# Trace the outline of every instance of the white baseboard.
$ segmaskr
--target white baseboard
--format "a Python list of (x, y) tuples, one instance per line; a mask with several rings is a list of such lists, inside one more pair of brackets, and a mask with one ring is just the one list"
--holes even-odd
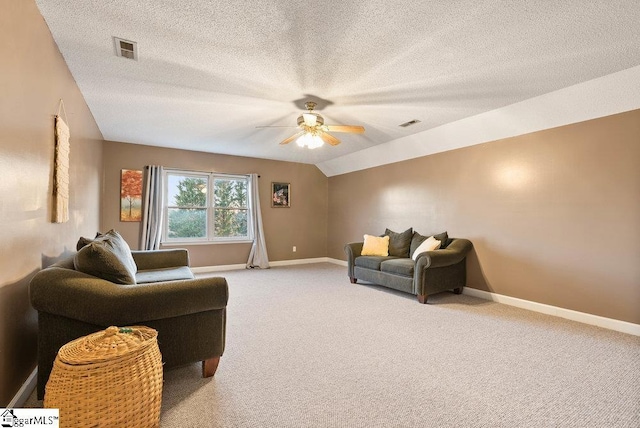
[(19, 408), (23, 407), (29, 397), (34, 390), (36, 386), (37, 382), (37, 368), (35, 368), (10, 402), (8, 403), (7, 408)]
[(270, 266), (273, 267), (283, 266), (296, 265), (315, 263), (319, 263), (328, 262), (328, 257), (321, 257), (319, 258), (312, 258), (302, 259), (286, 260), (269, 262)]
[[(269, 263), (270, 267), (274, 267), (296, 265), (315, 263), (331, 263), (343, 266), (347, 266), (347, 262), (340, 260), (327, 257), (320, 257), (318, 258), (295, 259), (291, 260), (271, 261)], [(205, 266), (201, 267), (192, 267), (191, 270), (195, 273), (205, 273), (221, 271), (238, 270), (242, 270), (246, 269), (246, 264), (234, 264), (230, 265)]]
[(604, 317), (572, 310), (540, 303), (498, 294), (468, 287), (464, 287), (463, 294), (508, 305), (563, 318), (620, 332), (638, 336), (640, 336), (640, 325), (624, 321)]
[(221, 271), (238, 270), (242, 270), (246, 269), (246, 264), (234, 264), (232, 265), (223, 265), (209, 266), (195, 267), (191, 267), (191, 270), (195, 273), (205, 273)]

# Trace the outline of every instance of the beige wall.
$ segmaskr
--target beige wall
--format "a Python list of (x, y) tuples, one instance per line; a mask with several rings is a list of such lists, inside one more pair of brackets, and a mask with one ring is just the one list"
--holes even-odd
[(329, 221), (328, 256), (345, 260), (343, 245), (350, 241), (361, 241), (364, 233), (374, 234), (383, 233), (386, 226), (398, 232), (411, 227), (424, 234), (448, 230), (451, 236), (470, 238), (475, 246), (468, 263), (468, 286), (528, 300), (640, 324), (640, 110), (617, 115), (338, 176), (329, 179)]
[[(75, 247), (78, 236), (96, 229), (99, 223), (99, 197), (102, 157), (102, 136), (40, 14), (32, 0), (3, 0), (0, 10), (0, 158), (0, 223), (0, 407), (6, 406), (36, 365), (37, 314), (30, 306), (28, 295), (28, 283), (35, 273)], [(54, 119), (60, 97), (64, 100), (71, 133), (70, 174), (70, 221), (63, 224), (52, 224), (52, 173), (54, 146)]]
[[(326, 257), (328, 179), (314, 165), (206, 153), (113, 142), (106, 142), (104, 146), (104, 178), (102, 230), (117, 229), (134, 249), (139, 247), (140, 222), (119, 222), (119, 190), (121, 169), (142, 169), (146, 165), (154, 164), (170, 168), (240, 174), (256, 173), (260, 175), (260, 197), (267, 249), (270, 261)], [(216, 244), (188, 246), (192, 267), (246, 263), (252, 244)], [(291, 208), (271, 208), (270, 190), (272, 181), (291, 183)], [(294, 245), (298, 248), (296, 254), (291, 250)]]

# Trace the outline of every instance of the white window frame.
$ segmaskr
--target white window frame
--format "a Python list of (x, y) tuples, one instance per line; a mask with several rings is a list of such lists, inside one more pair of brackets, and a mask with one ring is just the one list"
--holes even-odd
[[(251, 212), (254, 208), (254, 204), (251, 198), (251, 181), (249, 175), (216, 173), (173, 169), (164, 169), (163, 180), (164, 187), (163, 218), (162, 243), (168, 245), (216, 244), (217, 243), (240, 243), (253, 241), (253, 229)], [(169, 208), (176, 208), (169, 205), (169, 176), (181, 176), (207, 179), (206, 208), (207, 212), (206, 217), (206, 236), (202, 237), (186, 238), (182, 237), (178, 238), (169, 238), (168, 233), (169, 215)], [(215, 236), (214, 217), (215, 210), (213, 194), (214, 194), (214, 180), (219, 179), (246, 180), (247, 186), (247, 235), (238, 237), (223, 237)]]

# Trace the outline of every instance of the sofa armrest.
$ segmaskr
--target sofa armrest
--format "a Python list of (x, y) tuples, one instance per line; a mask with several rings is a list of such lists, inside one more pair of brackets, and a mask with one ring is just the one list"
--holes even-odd
[(165, 249), (161, 250), (141, 251), (132, 251), (132, 255), (137, 266), (138, 270), (143, 270), (158, 269), (172, 267), (189, 266), (189, 257), (187, 249)]
[(361, 255), (362, 248), (364, 243), (362, 242), (352, 242), (354, 243), (349, 243), (345, 245), (344, 250), (347, 255), (348, 259), (354, 259), (359, 256)]
[(354, 277), (354, 264), (355, 258), (360, 257), (363, 246), (363, 242), (352, 242), (354, 243), (349, 243), (345, 245), (344, 250), (347, 256), (348, 270), (348, 276), (352, 278)]
[(434, 268), (453, 265), (464, 259), (472, 247), (472, 243), (466, 239), (456, 238), (444, 249), (424, 252), (419, 254), (416, 259), (416, 270), (427, 268)]
[(30, 284), (30, 298), (33, 307), (37, 310), (97, 325), (125, 325), (186, 315), (225, 308), (228, 300), (228, 287), (225, 278), (217, 277), (130, 285), (116, 284), (78, 271), (55, 267), (51, 267), (41, 271), (35, 275)]
[[(472, 249), (472, 244), (468, 239), (453, 239), (453, 241), (444, 249), (424, 252), (417, 255), (414, 271), (414, 292), (418, 295), (424, 295), (434, 291), (441, 291), (448, 288), (456, 288), (464, 286), (464, 273), (460, 276), (455, 266), (464, 260), (467, 254)], [(441, 271), (436, 275), (437, 281), (427, 284), (427, 278), (433, 278), (436, 271)]]

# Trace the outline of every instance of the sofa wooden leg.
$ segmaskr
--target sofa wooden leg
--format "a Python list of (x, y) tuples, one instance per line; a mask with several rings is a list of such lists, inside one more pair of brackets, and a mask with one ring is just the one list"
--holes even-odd
[(357, 278), (353, 277), (350, 277), (350, 281), (352, 284), (356, 284), (357, 282)]
[(417, 296), (419, 303), (424, 304), (426, 304), (427, 303), (428, 295), (417, 295)]
[(454, 294), (458, 294), (456, 295), (462, 294), (463, 288), (464, 287), (460, 287), (453, 289)]
[(216, 357), (213, 357), (202, 361), (202, 373), (203, 377), (213, 377), (216, 371), (220, 360), (220, 356)]

